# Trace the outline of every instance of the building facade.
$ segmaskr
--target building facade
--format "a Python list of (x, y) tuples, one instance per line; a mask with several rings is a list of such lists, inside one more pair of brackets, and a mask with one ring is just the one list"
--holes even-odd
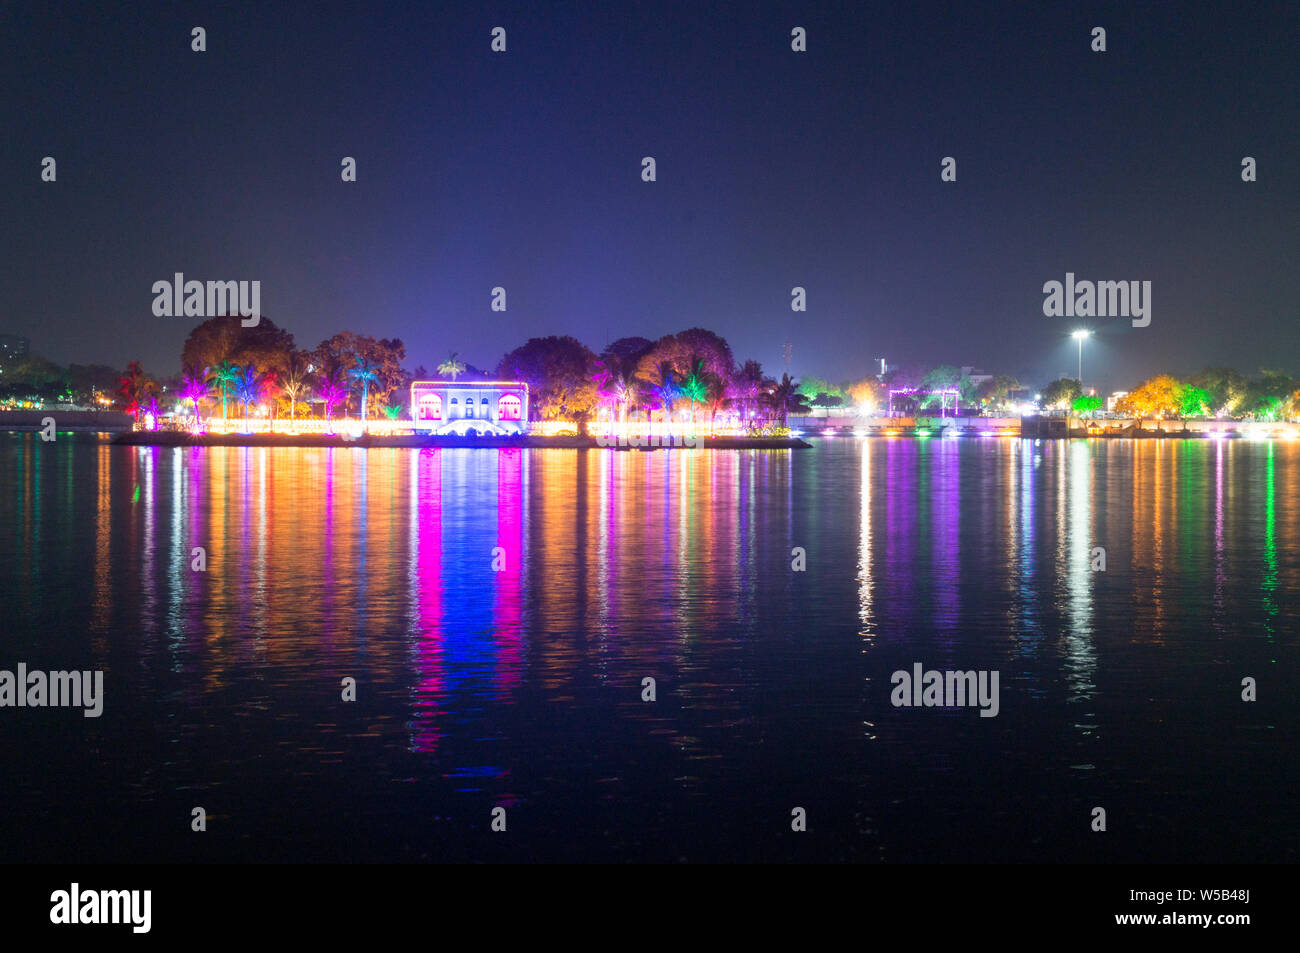
[(0, 333), (0, 362), (9, 362), (16, 361), (27, 356), (30, 352), (30, 340), (23, 336), (4, 333)]
[(414, 381), (411, 386), (411, 416), (415, 431), (439, 434), (523, 434), (528, 428), (529, 392), (527, 383), (515, 381)]

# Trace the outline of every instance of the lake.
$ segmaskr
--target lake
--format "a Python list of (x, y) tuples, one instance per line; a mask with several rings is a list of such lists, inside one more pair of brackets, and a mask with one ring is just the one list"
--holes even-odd
[[(103, 715), (64, 708), (0, 708), (0, 848), (10, 861), (770, 861), (1295, 862), (1300, 856), (1296, 795), (1300, 445), (1290, 441), (1037, 441), (1014, 438), (826, 438), (806, 450), (654, 451), (114, 447), (94, 437), (0, 435), (0, 603), (5, 611), (0, 668), (103, 671)], [(998, 708), (895, 706), (893, 672), (927, 669), (998, 672)], [(191, 831), (193, 808), (206, 811), (206, 832)], [(1242, 679), (1255, 679), (1258, 701), (1243, 701)], [(505, 808), (506, 832), (490, 829), (495, 807)], [(1092, 830), (1095, 807), (1105, 809), (1106, 831)], [(803, 808), (807, 830), (791, 830), (794, 809)]]

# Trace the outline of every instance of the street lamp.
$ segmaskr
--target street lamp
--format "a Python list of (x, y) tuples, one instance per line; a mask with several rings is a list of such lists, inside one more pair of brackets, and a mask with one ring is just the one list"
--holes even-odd
[(1080, 388), (1082, 388), (1082, 347), (1083, 341), (1091, 336), (1091, 331), (1082, 329), (1072, 332), (1072, 336), (1078, 343), (1078, 379), (1080, 383)]

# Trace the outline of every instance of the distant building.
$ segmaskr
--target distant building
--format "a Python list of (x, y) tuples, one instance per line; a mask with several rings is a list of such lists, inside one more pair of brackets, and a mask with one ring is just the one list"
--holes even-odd
[(411, 386), (411, 413), (414, 430), (438, 434), (465, 434), (471, 431), (481, 434), (519, 434), (527, 432), (529, 391), (527, 383), (515, 381), (414, 381)]
[(30, 342), (28, 338), (18, 335), (0, 334), (0, 362), (8, 362), (28, 356), (30, 349)]
[(1118, 391), (1112, 393), (1106, 400), (1106, 409), (1107, 413), (1116, 413), (1116, 405), (1121, 399), (1128, 396), (1129, 391)]

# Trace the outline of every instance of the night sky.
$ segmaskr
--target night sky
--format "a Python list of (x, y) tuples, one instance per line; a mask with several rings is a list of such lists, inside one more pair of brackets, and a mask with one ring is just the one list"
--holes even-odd
[[(434, 367), (452, 349), (484, 369), (530, 336), (573, 334), (598, 352), (609, 339), (707, 326), (780, 376), (783, 342), (794, 343), (791, 371), (838, 380), (879, 370), (878, 360), (975, 365), (1035, 384), (1075, 371), (1071, 329), (1085, 322), (1100, 332), (1085, 348), (1085, 379), (1101, 387), (1126, 387), (1155, 371), (1188, 372), (1206, 363), (1300, 371), (1300, 4), (1108, 4), (728, 3), (531, 3), (113, 4), (6, 3), (0, 9), (0, 230), (0, 331), (30, 336), (33, 349), (58, 362), (142, 363), (155, 375), (178, 371), (183, 339), (198, 319), (153, 317), (151, 285), (181, 270), (189, 278), (262, 280), (262, 311), (308, 347), (343, 329), (404, 340), (410, 366)], [(1153, 282), (1152, 325), (1044, 317), (1042, 285), (1071, 271), (1087, 279)], [(940, 182), (940, 158), (957, 158), (958, 182)], [(808, 53), (790, 51), (792, 27), (808, 28)], [(358, 182), (340, 182), (341, 157), (357, 158)], [(790, 311), (792, 286), (807, 288), (808, 313)], [(658, 182), (641, 182), (641, 157), (657, 158)], [(1091, 52), (1091, 27), (1106, 27), (1108, 52)], [(1241, 158), (1258, 159), (1258, 182), (1241, 182)], [(207, 29), (207, 53), (190, 51), (191, 27)], [(507, 53), (490, 52), (493, 26), (507, 29)], [(492, 313), (490, 291), (505, 286), (509, 311)], [(39, 180), (45, 155), (57, 158), (57, 183)]]

